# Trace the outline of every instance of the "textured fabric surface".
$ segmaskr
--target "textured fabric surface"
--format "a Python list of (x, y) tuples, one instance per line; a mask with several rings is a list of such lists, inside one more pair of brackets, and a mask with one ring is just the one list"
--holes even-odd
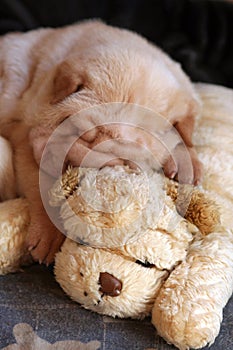
[[(21, 273), (4, 276), (0, 276), (0, 349), (15, 350), (63, 350), (159, 350), (171, 350), (176, 348), (165, 343), (156, 333), (148, 317), (143, 321), (114, 319), (96, 314), (81, 308), (77, 303), (71, 301), (64, 293), (56, 282), (50, 269), (35, 264)], [(223, 321), (220, 334), (213, 345), (208, 350), (233, 350), (233, 297), (225, 308)], [(16, 348), (9, 345), (20, 343), (20, 339), (25, 342)]]
[(97, 2), (93, 0), (42, 0), (38, 1), (24, 0), (0, 0), (0, 35), (14, 30), (23, 31), (37, 28), (41, 26), (49, 26), (56, 27), (89, 18), (100, 18), (110, 24), (131, 29), (143, 35), (153, 42), (159, 45), (175, 59), (182, 63), (183, 68), (193, 80), (218, 84), (233, 87), (233, 45), (232, 41), (233, 35), (233, 3), (224, 1), (204, 0), (158, 0), (154, 1), (148, 0), (101, 0)]

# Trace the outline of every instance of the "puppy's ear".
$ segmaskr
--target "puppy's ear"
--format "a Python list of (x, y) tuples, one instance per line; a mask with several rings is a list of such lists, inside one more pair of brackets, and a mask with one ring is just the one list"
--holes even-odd
[(81, 72), (78, 72), (77, 65), (77, 63), (72, 60), (68, 60), (70, 61), (65, 61), (60, 64), (57, 68), (55, 72), (55, 76), (53, 81), (51, 105), (57, 103), (61, 101), (66, 97), (72, 94), (72, 93), (80, 91), (83, 87), (83, 78), (81, 74)]

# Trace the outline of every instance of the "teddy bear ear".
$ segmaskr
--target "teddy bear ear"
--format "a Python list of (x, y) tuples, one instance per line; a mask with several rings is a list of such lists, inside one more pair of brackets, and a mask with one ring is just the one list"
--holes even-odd
[(74, 93), (82, 90), (84, 86), (83, 77), (77, 66), (77, 62), (73, 59), (65, 61), (61, 62), (56, 69), (54, 79), (53, 78), (52, 95), (51, 104), (55, 104), (61, 101), (65, 98)]

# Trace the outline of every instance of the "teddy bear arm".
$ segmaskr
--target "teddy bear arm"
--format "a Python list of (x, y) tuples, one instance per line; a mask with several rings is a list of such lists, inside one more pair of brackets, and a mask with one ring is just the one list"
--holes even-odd
[(192, 245), (186, 260), (176, 267), (167, 280), (161, 289), (155, 302), (152, 314), (152, 321), (160, 335), (169, 343), (173, 344), (182, 350), (192, 348), (197, 349), (213, 343), (219, 332), (222, 319), (222, 311), (232, 293), (233, 279), (233, 259), (232, 255), (233, 241), (231, 234), (212, 233), (202, 238), (196, 239)]
[(0, 203), (0, 276), (9, 273), (14, 272), (19, 270), (21, 266), (30, 264), (32, 261), (25, 244), (30, 219), (27, 200), (23, 198), (17, 198)]

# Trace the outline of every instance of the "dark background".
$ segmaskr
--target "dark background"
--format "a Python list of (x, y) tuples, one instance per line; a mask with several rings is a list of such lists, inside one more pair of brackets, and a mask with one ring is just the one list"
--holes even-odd
[(44, 26), (57, 27), (88, 18), (100, 18), (110, 24), (131, 29), (141, 34), (160, 46), (176, 60), (182, 63), (183, 68), (193, 80), (219, 84), (233, 87), (233, 3), (222, 1), (202, 0), (110, 0), (11, 0), (0, 0), (0, 35), (12, 31), (25, 31)]

